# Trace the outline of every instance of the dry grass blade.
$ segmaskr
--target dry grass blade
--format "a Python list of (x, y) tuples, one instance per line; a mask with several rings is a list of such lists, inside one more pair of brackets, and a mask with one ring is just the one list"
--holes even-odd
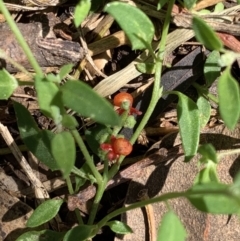
[(41, 182), (35, 175), (32, 169), (25, 158), (22, 154), (17, 145), (13, 139), (7, 127), (0, 123), (0, 132), (2, 136), (9, 148), (12, 152), (18, 162), (28, 177), (31, 183), (35, 189), (37, 198), (42, 199), (49, 198), (49, 195), (47, 191)]
[[(118, 72), (108, 77), (103, 80), (97, 85), (96, 85), (94, 89), (102, 96), (106, 96), (110, 95), (114, 93), (124, 86), (124, 85), (128, 83), (133, 79), (142, 74), (137, 70), (135, 66), (136, 64), (141, 62), (150, 61), (151, 59), (149, 56), (147, 51), (142, 54), (134, 61), (126, 67)], [(176, 48), (193, 37), (195, 33), (191, 30), (185, 29), (176, 29), (168, 35), (167, 43), (165, 51), (165, 57), (169, 54)], [(240, 10), (240, 5), (233, 7), (225, 10), (218, 14), (218, 16), (222, 15), (223, 16), (235, 14)], [(157, 44), (154, 44), (156, 49)]]
[(207, 7), (212, 6), (220, 2), (223, 2), (223, 0), (206, 0), (204, 1), (199, 1), (193, 9), (197, 11), (198, 10), (203, 9)]
[[(134, 61), (126, 67), (118, 72), (108, 77), (103, 80), (97, 85), (96, 85), (94, 89), (102, 96), (106, 96), (110, 95), (114, 93), (124, 86), (124, 85), (128, 83), (133, 79), (142, 74), (136, 69), (135, 65), (142, 62), (149, 61), (151, 60), (151, 57), (149, 56), (147, 51), (145, 51)], [(167, 44), (165, 51), (166, 51), (166, 55), (172, 51), (180, 45), (188, 40), (194, 36), (194, 34), (192, 30), (181, 29), (177, 29), (168, 35)], [(152, 48), (156, 48), (157, 44), (156, 42)]]
[[(232, 7), (218, 13), (214, 13), (203, 15), (201, 15), (201, 18), (211, 27), (216, 31), (228, 33), (236, 36), (240, 36), (240, 27), (238, 23), (239, 22), (235, 23), (235, 19), (240, 9), (240, 5), (239, 5)], [(185, 13), (181, 13), (179, 14), (173, 14), (173, 21), (176, 25), (177, 26), (187, 28), (191, 28), (192, 26), (192, 22), (193, 14)]]

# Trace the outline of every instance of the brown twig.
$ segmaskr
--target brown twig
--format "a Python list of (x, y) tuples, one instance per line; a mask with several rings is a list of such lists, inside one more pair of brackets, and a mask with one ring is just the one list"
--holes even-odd
[[(154, 215), (154, 210), (152, 205), (150, 204), (148, 205), (146, 205), (145, 208), (147, 216), (148, 225), (149, 231), (149, 241), (153, 241), (157, 240), (156, 225), (156, 223)], [(139, 200), (145, 200), (149, 199), (148, 192), (148, 190), (146, 189), (144, 189), (140, 191), (138, 195), (139, 196)]]

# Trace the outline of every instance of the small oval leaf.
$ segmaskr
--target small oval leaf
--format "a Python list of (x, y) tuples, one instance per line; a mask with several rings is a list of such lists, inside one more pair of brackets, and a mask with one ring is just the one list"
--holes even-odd
[(122, 222), (115, 220), (116, 221), (111, 221), (106, 223), (106, 225), (110, 227), (113, 232), (120, 234), (126, 234), (131, 233), (133, 232), (131, 228), (126, 224)]
[(219, 13), (224, 10), (225, 7), (223, 3), (221, 2), (220, 2), (216, 4), (214, 8), (214, 12), (213, 10), (214, 13)]
[(97, 93), (84, 83), (80, 81), (69, 81), (61, 87), (63, 103), (69, 108), (75, 111), (79, 114), (85, 117), (89, 117), (98, 122), (103, 124), (112, 126), (119, 125), (120, 119), (116, 112), (114, 110), (112, 105), (105, 99), (99, 96)]
[(62, 102), (61, 95), (58, 85), (55, 79), (58, 79), (59, 77), (51, 75), (47, 75), (46, 77), (42, 78), (41, 78), (37, 76), (35, 78), (35, 85), (37, 93), (38, 98), (38, 102), (41, 110), (46, 116), (53, 119), (56, 125), (60, 124), (62, 120), (62, 115), (65, 114), (65, 110)]
[(58, 167), (51, 153), (50, 148), (50, 141), (54, 135), (55, 134), (51, 132), (46, 130), (41, 131), (38, 127), (36, 123), (28, 110), (22, 105), (16, 102), (14, 102), (14, 108), (17, 118), (17, 122), (21, 137), (24, 143), (31, 152), (43, 163), (47, 166), (53, 171), (58, 169)]
[(66, 114), (64, 115), (63, 116), (62, 121), (62, 125), (67, 128), (71, 130), (76, 129), (74, 128), (78, 127), (79, 124), (78, 123), (74, 116), (73, 116)]
[(112, 2), (107, 4), (103, 11), (105, 11), (112, 15), (117, 22), (126, 34), (131, 42), (133, 50), (138, 49), (144, 49), (148, 47), (151, 43), (154, 35), (154, 27), (152, 23), (145, 13), (143, 12), (139, 9), (126, 3), (118, 2)]
[(18, 86), (18, 84), (17, 80), (4, 69), (0, 69), (0, 99), (5, 100), (6, 100), (11, 96), (14, 91)]
[(215, 149), (212, 144), (205, 144), (201, 146), (200, 146), (198, 150), (199, 153), (203, 156), (205, 160), (210, 160), (217, 164), (218, 162), (217, 154)]
[[(188, 199), (194, 207), (201, 211), (210, 213), (215, 214), (231, 214), (239, 212), (240, 207), (239, 200), (237, 199), (232, 195), (230, 195), (229, 186), (220, 183), (214, 182), (210, 182), (201, 184), (194, 185), (191, 189), (191, 191), (196, 192), (201, 192), (201, 194), (195, 195), (191, 195), (187, 197)], [(206, 190), (211, 190), (212, 194), (204, 194), (205, 189)]]
[(208, 100), (202, 96), (199, 96), (196, 104), (197, 104), (199, 111), (200, 128), (201, 129), (205, 127), (209, 120), (211, 112), (211, 106)]
[(55, 200), (48, 200), (38, 206), (30, 217), (27, 222), (27, 227), (36, 227), (47, 222), (56, 216), (63, 202), (63, 200), (59, 199)]
[(239, 53), (235, 52), (228, 50), (230, 51), (225, 51), (220, 57), (219, 61), (219, 65), (222, 67), (226, 67), (232, 65), (239, 57)]
[(89, 0), (80, 0), (78, 4), (76, 5), (74, 13), (74, 23), (76, 27), (80, 27), (79, 26), (85, 18), (86, 17), (87, 17), (89, 10), (90, 12), (91, 5), (91, 1)]
[(217, 165), (214, 163), (210, 161), (208, 161), (208, 163), (197, 175), (194, 181), (194, 184), (201, 184), (214, 182), (218, 183), (219, 181), (217, 174)]
[(136, 66), (137, 70), (142, 73), (149, 74), (154, 74), (155, 72), (155, 66), (156, 68), (155, 64), (151, 63), (138, 63)]
[(62, 66), (59, 71), (59, 75), (58, 73), (60, 80), (61, 80), (66, 77), (67, 74), (69, 74), (69, 71), (70, 73), (73, 67), (73, 64), (67, 64), (63, 66)]
[(204, 45), (205, 45), (205, 47), (211, 50), (217, 50), (219, 51), (223, 49), (223, 45), (221, 41), (213, 30), (201, 19), (195, 16), (194, 15), (192, 22), (192, 26), (195, 33), (195, 35), (196, 39)]
[(62, 132), (56, 134), (51, 141), (51, 147), (52, 153), (56, 161), (58, 166), (62, 173), (64, 178), (66, 178), (70, 173), (74, 165), (76, 157), (76, 153), (75, 142), (73, 136), (68, 132)]
[(199, 112), (197, 105), (188, 97), (182, 93), (174, 91), (170, 93), (174, 93), (178, 95), (179, 99), (177, 106), (177, 113), (178, 121), (180, 129), (180, 134), (182, 141), (183, 148), (185, 153), (185, 161), (188, 161), (196, 154), (198, 147), (200, 133), (200, 129)]
[(184, 1), (184, 6), (188, 9), (190, 9), (194, 6), (197, 1), (198, 0), (184, 0), (183, 3)]
[[(172, 241), (177, 241), (175, 240), (181, 241), (185, 241), (187, 236), (187, 233), (183, 225), (177, 215), (172, 211), (168, 211), (163, 217), (161, 223), (161, 224), (158, 230), (158, 236), (157, 240)], [(171, 232), (168, 231), (171, 230)]]
[(230, 72), (230, 67), (227, 67), (219, 79), (218, 86), (219, 109), (222, 118), (227, 127), (232, 130), (236, 125), (239, 119), (240, 114), (240, 110), (239, 105), (240, 107), (239, 85), (235, 79), (232, 76)]
[(91, 237), (91, 235), (96, 228), (96, 226), (92, 225), (80, 225), (78, 226), (77, 226), (68, 231), (64, 237), (63, 241), (84, 241)]
[(204, 65), (204, 74), (206, 83), (209, 88), (215, 80), (220, 76), (221, 67), (219, 65), (220, 53), (217, 51), (212, 51), (207, 58)]
[(62, 233), (50, 230), (43, 230), (41, 231), (30, 231), (23, 234), (19, 237), (18, 237), (16, 241), (62, 241), (64, 234), (65, 233)]

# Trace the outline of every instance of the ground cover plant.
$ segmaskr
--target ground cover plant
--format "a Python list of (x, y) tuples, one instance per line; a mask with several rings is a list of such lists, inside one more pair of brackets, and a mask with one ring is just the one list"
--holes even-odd
[[(115, 217), (130, 210), (158, 202), (165, 202), (169, 210), (165, 215), (158, 229), (157, 240), (186, 240), (187, 233), (179, 218), (173, 211), (167, 201), (171, 199), (184, 197), (198, 210), (214, 214), (239, 214), (240, 206), (240, 173), (236, 177), (231, 186), (220, 182), (217, 173), (217, 166), (221, 158), (211, 143), (199, 146), (200, 131), (206, 124), (210, 117), (210, 99), (218, 104), (221, 117), (228, 129), (234, 129), (238, 122), (240, 113), (239, 83), (231, 74), (231, 67), (240, 54), (225, 48), (222, 41), (214, 30), (206, 24), (198, 12), (191, 11), (196, 1), (185, 0), (176, 3), (189, 10), (192, 15), (191, 22), (197, 41), (204, 45), (211, 52), (205, 62), (204, 73), (206, 81), (205, 85), (193, 84), (198, 92), (198, 98), (196, 102), (183, 93), (173, 90), (166, 93), (161, 85), (161, 77), (163, 70), (167, 39), (175, 0), (159, 1), (157, 5), (157, 10), (164, 9), (165, 13), (161, 36), (157, 47), (153, 47), (152, 42), (155, 31), (153, 23), (141, 9), (125, 2), (117, 1), (104, 3), (104, 14), (110, 14), (125, 33), (131, 43), (132, 50), (144, 50), (151, 57), (151, 61), (139, 63), (136, 67), (139, 71), (154, 74), (154, 80), (151, 101), (145, 113), (141, 113), (133, 104), (133, 97), (127, 93), (120, 93), (116, 94), (111, 104), (81, 80), (74, 79), (63, 81), (68, 74), (72, 71), (73, 65), (69, 63), (61, 67), (58, 74), (44, 74), (8, 11), (2, 0), (0, 0), (0, 9), (28, 59), (35, 73), (34, 78), (34, 86), (36, 90), (39, 107), (42, 113), (53, 121), (56, 127), (56, 132), (40, 129), (35, 122), (28, 110), (18, 102), (14, 102), (14, 108), (21, 137), (24, 143), (31, 152), (52, 171), (60, 171), (67, 184), (68, 190), (71, 195), (78, 193), (81, 186), (88, 182), (96, 186), (96, 193), (87, 220), (82, 218), (81, 214), (77, 207), (73, 207), (79, 224), (64, 232), (58, 232), (48, 229), (37, 230), (33, 229), (50, 221), (57, 215), (62, 205), (67, 202), (67, 199), (52, 199), (46, 200), (39, 205), (28, 220), (26, 226), (34, 230), (21, 235), (16, 241), (33, 240), (56, 240), (73, 241), (90, 240), (95, 237), (104, 226), (108, 226), (114, 233), (123, 234), (131, 233), (131, 228), (125, 223), (115, 220)], [(159, 99), (166, 94), (178, 96), (177, 109), (178, 124), (185, 156), (185, 162), (189, 162), (198, 152), (201, 156), (199, 162), (203, 167), (199, 172), (191, 188), (183, 192), (166, 193), (156, 197), (144, 200), (113, 211), (96, 223), (96, 215), (107, 184), (118, 172), (125, 157), (131, 153), (135, 142), (151, 116)], [(0, 99), (8, 99), (21, 83), (3, 68), (0, 71), (1, 81)], [(82, 0), (76, 6), (73, 18), (76, 29), (80, 26), (91, 10), (91, 0)], [(93, 120), (96, 124), (86, 130), (84, 139), (78, 130), (79, 124), (76, 118), (66, 110), (70, 109), (79, 115)], [(218, 98), (212, 96), (207, 90), (218, 77)], [(79, 168), (75, 164), (77, 150), (81, 151), (85, 162), (83, 166)], [(134, 128), (134, 132), (129, 140), (119, 133), (124, 128)], [(102, 174), (95, 165), (94, 158), (99, 158), (104, 166)], [(135, 115), (143, 115), (142, 121), (136, 126)], [(167, 231), (170, 225), (174, 227), (173, 237), (169, 235)], [(76, 179), (76, 185), (72, 185), (71, 178), (73, 174)], [(239, 148), (231, 152), (240, 153)], [(230, 154), (221, 152), (221, 156)]]

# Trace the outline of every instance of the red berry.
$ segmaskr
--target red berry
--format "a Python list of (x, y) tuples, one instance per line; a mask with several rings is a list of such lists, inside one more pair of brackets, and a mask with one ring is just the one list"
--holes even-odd
[(113, 143), (112, 146), (114, 153), (119, 154), (117, 155), (122, 155), (126, 156), (130, 154), (132, 151), (132, 145), (129, 141), (124, 138), (120, 138), (116, 139)]
[(108, 161), (113, 161), (117, 159), (118, 159), (119, 155), (118, 155), (114, 152), (113, 151), (109, 151), (107, 154), (107, 157)]
[(124, 92), (117, 94), (114, 98), (113, 102), (115, 106), (121, 107), (123, 102), (127, 102), (127, 101), (129, 102), (129, 106), (132, 106), (133, 101), (133, 97), (129, 94), (125, 92)]
[(104, 143), (100, 144), (100, 146), (101, 150), (106, 151), (112, 151), (112, 145), (108, 143)]

